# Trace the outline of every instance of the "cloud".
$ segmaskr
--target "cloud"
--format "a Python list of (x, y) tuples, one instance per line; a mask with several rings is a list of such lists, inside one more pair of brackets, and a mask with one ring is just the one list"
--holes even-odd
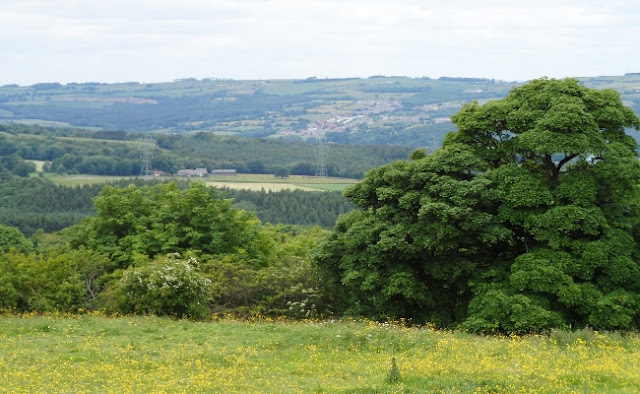
[(630, 1), (554, 1), (522, 2), (490, 0), (479, 3), (475, 1), (349, 0), (338, 1), (250, 0), (220, 1), (180, 0), (87, 2), (76, 0), (23, 1), (0, 5), (0, 42), (5, 56), (1, 65), (0, 83), (33, 83), (41, 81), (82, 81), (168, 80), (181, 77), (230, 77), (239, 79), (362, 76), (377, 74), (417, 76), (479, 76), (510, 80), (523, 80), (545, 75), (557, 77), (622, 73), (640, 63), (635, 38), (640, 36), (639, 7)]

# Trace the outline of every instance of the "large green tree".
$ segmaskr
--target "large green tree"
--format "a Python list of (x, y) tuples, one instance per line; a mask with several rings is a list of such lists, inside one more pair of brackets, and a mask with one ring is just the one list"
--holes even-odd
[(476, 272), (497, 261), (510, 240), (511, 233), (498, 222), (495, 208), (497, 195), (489, 180), (474, 174), (484, 170), (484, 164), (463, 145), (453, 144), (426, 157), (422, 151), (415, 151), (410, 162), (400, 161), (370, 171), (364, 181), (346, 191), (345, 195), (361, 209), (340, 217), (332, 234), (326, 241), (317, 257), (317, 262), (325, 272), (327, 280), (338, 280), (334, 287), (347, 289), (344, 296), (350, 312), (377, 318), (394, 318), (403, 317), (446, 324), (463, 318), (470, 298), (469, 283)]
[(76, 228), (75, 246), (84, 246), (99, 253), (106, 255), (121, 268), (126, 268), (132, 263), (136, 255), (152, 258), (162, 254), (190, 252), (197, 255), (220, 255), (245, 251), (252, 247), (252, 241), (259, 230), (259, 222), (255, 215), (233, 209), (231, 205), (231, 200), (222, 198), (220, 192), (201, 183), (193, 183), (186, 189), (181, 189), (174, 183), (138, 187), (131, 185), (125, 188), (106, 186), (98, 197), (94, 198), (94, 203), (97, 214)]
[(557, 80), (541, 79), (513, 89), (507, 98), (481, 105), (476, 102), (466, 105), (452, 119), (459, 131), (448, 135), (441, 149), (429, 157), (415, 151), (410, 162), (397, 162), (369, 172), (366, 179), (345, 194), (363, 210), (343, 217), (318, 255), (317, 263), (344, 288), (345, 301), (360, 313), (378, 316), (403, 317), (447, 323), (458, 322), (472, 330), (518, 332), (559, 327), (590, 326), (607, 329), (622, 329), (640, 325), (640, 190), (640, 173), (635, 140), (626, 134), (625, 128), (640, 128), (638, 117), (622, 104), (616, 91), (587, 89), (574, 79)]

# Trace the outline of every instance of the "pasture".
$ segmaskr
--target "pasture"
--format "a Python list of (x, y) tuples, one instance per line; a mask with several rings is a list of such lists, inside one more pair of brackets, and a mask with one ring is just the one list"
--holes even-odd
[[(348, 186), (353, 185), (359, 181), (355, 179), (328, 177), (323, 177), (292, 175), (285, 178), (278, 178), (270, 174), (240, 174), (233, 176), (215, 175), (210, 175), (204, 178), (195, 177), (189, 178), (191, 181), (204, 182), (209, 186), (214, 186), (220, 188), (255, 190), (278, 191), (287, 189), (292, 190), (321, 191), (339, 191), (343, 190)], [(67, 175), (63, 176), (51, 175), (47, 175), (48, 179), (59, 185), (70, 186), (111, 182), (123, 179), (134, 179), (137, 177), (106, 176), (92, 175)], [(159, 177), (155, 178), (163, 181), (176, 180), (185, 180), (188, 178), (168, 176), (170, 177)]]
[(478, 336), (455, 332), (363, 321), (284, 321), (259, 319), (244, 322), (224, 317), (206, 323), (153, 317), (106, 317), (98, 314), (78, 316), (0, 316), (0, 392), (358, 392), (433, 392), (462, 393), (511, 392), (566, 393), (637, 392), (640, 386), (640, 338), (637, 333), (624, 335), (586, 330), (574, 332), (552, 332), (548, 335), (517, 337)]

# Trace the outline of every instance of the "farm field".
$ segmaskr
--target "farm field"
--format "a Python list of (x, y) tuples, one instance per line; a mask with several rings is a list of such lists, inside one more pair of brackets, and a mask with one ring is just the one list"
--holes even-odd
[(519, 392), (566, 393), (637, 392), (640, 387), (640, 338), (637, 333), (624, 335), (586, 330), (574, 332), (553, 332), (546, 336), (504, 337), (476, 336), (462, 333), (367, 322), (300, 321), (291, 322), (256, 319), (248, 323), (225, 318), (208, 322), (176, 321), (158, 317), (50, 316), (0, 316), (0, 392), (449, 392)]
[[(293, 190), (320, 191), (328, 190), (335, 191), (340, 191), (358, 182), (356, 179), (327, 177), (320, 178), (312, 176), (304, 176), (292, 175), (286, 178), (277, 178), (269, 174), (239, 174), (235, 176), (209, 176), (205, 178), (191, 178), (191, 181), (204, 181), (207, 185), (222, 188), (256, 190), (276, 191), (288, 189)], [(66, 176), (48, 176), (48, 179), (57, 184), (67, 186), (72, 186), (110, 182), (125, 179), (135, 179), (135, 177), (85, 175), (68, 175)], [(184, 180), (187, 178), (181, 177), (163, 177), (159, 180)]]
[(218, 187), (225, 187), (233, 189), (239, 189), (260, 190), (263, 188), (268, 191), (277, 191), (287, 189), (293, 190), (320, 191), (326, 190), (339, 191), (343, 190), (348, 186), (353, 185), (359, 181), (355, 179), (343, 178), (323, 177), (292, 175), (286, 178), (277, 178), (272, 175), (266, 174), (240, 174), (232, 177), (216, 176), (210, 176), (206, 178), (206, 184)]

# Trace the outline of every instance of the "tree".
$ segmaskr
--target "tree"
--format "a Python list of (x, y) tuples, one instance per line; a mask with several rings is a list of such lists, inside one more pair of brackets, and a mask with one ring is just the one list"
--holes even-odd
[(36, 170), (36, 166), (33, 162), (22, 161), (22, 162), (18, 164), (12, 169), (12, 173), (18, 176), (24, 177), (28, 177), (30, 173), (35, 172)]
[(452, 119), (459, 131), (447, 135), (441, 149), (426, 158), (423, 152), (414, 152), (411, 162), (397, 162), (369, 172), (364, 181), (344, 193), (363, 210), (342, 217), (315, 260), (329, 278), (345, 286), (344, 302), (357, 312), (375, 316), (403, 317), (462, 325), (473, 331), (533, 332), (554, 327), (579, 327), (587, 325), (603, 329), (625, 329), (640, 326), (640, 167), (635, 140), (625, 133), (625, 128), (640, 128), (638, 116), (622, 104), (616, 91), (587, 89), (574, 79), (557, 80), (541, 79), (513, 89), (507, 98), (480, 105), (476, 102), (466, 105)]
[(283, 167), (276, 167), (274, 171), (274, 175), (275, 177), (279, 177), (283, 179), (289, 177), (289, 171), (287, 168)]
[(247, 251), (251, 246), (251, 241), (257, 232), (259, 223), (254, 214), (232, 209), (230, 200), (223, 199), (217, 191), (200, 183), (192, 183), (189, 188), (182, 190), (174, 183), (137, 187), (133, 185), (123, 188), (106, 186), (100, 195), (93, 200), (97, 213), (96, 217), (87, 219), (76, 241), (100, 253), (106, 254), (123, 269), (132, 263), (136, 254), (153, 258), (158, 255), (190, 251), (199, 255), (219, 255), (236, 252), (241, 249)]
[(497, 213), (501, 222), (513, 232), (513, 249), (515, 256), (504, 280), (478, 291), (470, 305), (468, 326), (475, 329), (516, 331), (557, 326), (591, 326), (603, 329), (625, 329), (640, 324), (639, 210), (640, 194), (637, 186), (640, 180), (636, 141), (624, 132), (626, 127), (640, 128), (640, 122), (632, 110), (623, 105), (617, 92), (610, 90), (594, 90), (583, 87), (574, 79), (556, 80), (540, 79), (513, 90), (507, 98), (481, 107), (474, 103), (466, 106), (452, 119), (460, 131), (449, 137), (450, 143), (461, 143), (471, 146), (488, 167), (487, 177), (493, 181), (501, 195)]
[(308, 162), (300, 162), (302, 163), (297, 163), (292, 167), (291, 172), (292, 174), (299, 175), (315, 175), (316, 167), (316, 166)]
[(464, 318), (465, 308), (470, 299), (469, 283), (479, 269), (485, 269), (488, 262), (500, 257), (500, 249), (506, 250), (511, 233), (498, 222), (492, 211), (497, 196), (488, 179), (473, 175), (483, 169), (483, 163), (464, 145), (451, 145), (428, 157), (416, 153), (417, 160), (396, 162), (370, 171), (362, 182), (345, 191), (345, 196), (362, 209), (340, 216), (331, 236), (326, 240), (315, 261), (325, 273), (326, 280), (333, 281), (336, 289), (347, 288), (343, 303), (349, 306), (349, 313), (377, 318), (411, 318), (417, 322), (430, 321), (445, 325)]
[(11, 249), (15, 249), (23, 252), (27, 252), (31, 250), (32, 246), (19, 229), (17, 228), (0, 224), (0, 252), (7, 252)]

